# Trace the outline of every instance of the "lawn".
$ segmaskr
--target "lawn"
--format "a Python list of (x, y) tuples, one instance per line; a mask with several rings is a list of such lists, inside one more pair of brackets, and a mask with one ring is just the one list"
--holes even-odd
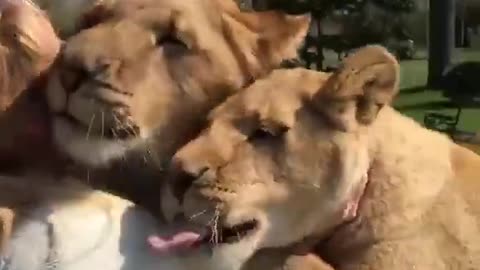
[[(401, 91), (394, 103), (395, 108), (396, 108), (406, 115), (412, 117), (422, 123), (425, 112), (430, 111), (444, 112), (453, 114), (456, 110), (446, 108), (445, 104), (448, 100), (442, 97), (441, 92), (437, 90), (425, 88), (427, 77), (427, 59), (422, 60), (403, 61), (401, 64)], [(478, 109), (464, 109), (458, 127), (465, 130), (472, 131), (480, 131), (480, 108)], [(480, 61), (480, 50), (457, 50), (455, 57), (455, 62), (460, 62), (466, 60), (476, 60)], [(479, 75), (479, 87), (480, 85), (480, 73)]]

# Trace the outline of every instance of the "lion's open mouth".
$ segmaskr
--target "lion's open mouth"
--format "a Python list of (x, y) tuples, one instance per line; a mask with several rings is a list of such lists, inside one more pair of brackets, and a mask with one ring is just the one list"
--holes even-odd
[(259, 227), (259, 222), (256, 220), (252, 220), (240, 223), (233, 226), (223, 226), (215, 228), (211, 226), (204, 228), (202, 232), (196, 231), (181, 231), (172, 235), (164, 236), (159, 236), (155, 235), (149, 237), (148, 241), (151, 247), (156, 251), (163, 254), (170, 254), (178, 252), (187, 251), (203, 246), (215, 247), (224, 244), (232, 244), (240, 241), (248, 236), (253, 234)]
[(221, 244), (230, 244), (238, 242), (255, 231), (258, 227), (258, 220), (252, 220), (250, 221), (244, 222), (230, 227), (226, 226), (220, 227), (216, 229), (212, 228), (210, 229), (208, 234), (206, 234), (202, 240), (205, 243), (209, 243), (214, 245)]

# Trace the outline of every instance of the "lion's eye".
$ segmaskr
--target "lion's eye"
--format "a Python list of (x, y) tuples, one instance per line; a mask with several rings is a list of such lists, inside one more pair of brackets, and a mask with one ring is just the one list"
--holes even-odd
[(278, 137), (282, 135), (288, 131), (288, 127), (284, 126), (274, 126), (268, 127), (262, 126), (254, 131), (249, 137), (248, 139), (249, 141), (254, 140)]
[(83, 81), (88, 78), (88, 73), (82, 68), (72, 67), (70, 66), (66, 66), (61, 70), (60, 75), (60, 81), (62, 85), (66, 90), (74, 92), (74, 91), (79, 90), (78, 89)]
[(260, 129), (258, 129), (252, 133), (249, 137), (249, 140), (260, 139), (268, 138), (274, 136), (270, 132), (262, 128)]

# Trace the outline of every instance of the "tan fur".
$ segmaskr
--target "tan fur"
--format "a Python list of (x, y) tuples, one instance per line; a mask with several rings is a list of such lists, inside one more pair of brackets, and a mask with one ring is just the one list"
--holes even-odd
[[(54, 124), (55, 141), (59, 148), (80, 165), (86, 165), (79, 171), (95, 185), (107, 188), (147, 207), (157, 207), (163, 167), (173, 153), (199, 130), (209, 109), (239, 89), (278, 66), (283, 59), (294, 57), (307, 31), (310, 18), (302, 16), (289, 16), (276, 12), (243, 12), (229, 4), (229, 0), (190, 0), (186, 1), (120, 0), (120, 1), (100, 3), (90, 16), (95, 17), (95, 23), (67, 41), (49, 82), (48, 93), (50, 108), (55, 115)], [(105, 184), (103, 179), (117, 179)], [(129, 179), (138, 179), (134, 183)]]
[[(455, 144), (444, 135), (428, 130), (387, 106), (398, 91), (399, 66), (395, 58), (382, 47), (369, 46), (359, 50), (345, 60), (342, 67), (334, 74), (310, 71), (302, 69), (276, 71), (266, 78), (231, 97), (212, 112), (209, 126), (196, 138), (176, 153), (172, 168), (172, 191), (178, 201), (180, 211), (200, 225), (208, 226), (211, 219), (220, 220), (212, 229), (237, 225), (255, 219), (259, 225), (240, 241), (240, 245), (251, 245), (253, 251), (245, 251), (244, 257), (258, 249), (286, 246), (305, 239), (317, 239), (318, 253), (336, 269), (476, 269), (480, 263), (479, 225), (480, 219), (480, 157), (472, 152)], [(173, 196), (164, 196), (165, 205), (174, 205)], [(177, 212), (168, 207), (171, 216)]]
[(9, 239), (12, 233), (12, 227), (15, 215), (14, 211), (12, 209), (8, 208), (0, 208), (0, 252), (2, 255), (4, 251), (5, 252), (7, 247), (8, 241), (7, 239)]
[[(109, 223), (110, 229), (108, 235), (113, 238), (113, 242), (120, 241), (125, 252), (125, 260), (128, 261), (139, 252), (149, 253), (152, 258), (152, 253), (144, 250), (140, 239), (133, 240), (130, 233), (151, 227), (148, 223), (153, 223), (160, 232), (172, 230), (167, 224), (157, 223), (147, 214), (137, 216), (139, 220), (129, 226), (129, 214), (124, 207), (129, 206), (135, 208), (133, 204), (110, 194), (99, 191), (95, 191), (80, 183), (74, 178), (64, 178), (60, 181), (49, 178), (40, 179), (36, 177), (6, 177), (0, 176), (0, 205), (6, 207), (0, 209), (1, 230), (2, 236), (10, 236), (11, 232), (15, 233), (14, 241), (22, 238), (22, 227), (26, 224), (38, 221), (40, 213), (44, 213), (45, 206), (51, 213), (45, 216), (50, 224), (59, 227), (54, 227), (55, 233), (67, 232), (70, 237), (75, 237), (75, 232), (68, 229), (74, 222), (83, 222), (81, 214), (89, 216), (94, 223), (99, 221), (98, 212), (102, 212), (110, 218)], [(333, 270), (315, 255), (291, 256), (291, 248), (261, 250), (241, 269), (246, 270)], [(182, 256), (173, 268), (159, 268), (164, 270), (187, 269), (213, 269), (210, 267), (202, 267), (206, 261), (212, 260), (211, 265), (216, 265), (209, 252), (203, 255)], [(74, 242), (91, 241), (99, 235), (92, 235), (92, 239), (75, 239), (65, 238), (59, 239), (63, 243), (72, 241), (74, 243), (63, 246), (58, 244), (56, 251), (60, 254), (71, 252), (76, 247), (81, 249), (82, 245)], [(110, 249), (119, 248), (101, 241), (99, 248), (84, 254), (88, 258), (95, 258), (95, 252), (114, 252)], [(38, 245), (22, 251), (26, 254), (30, 251), (35, 255), (42, 246), (41, 242), (34, 244)], [(132, 247), (128, 246), (126, 242), (142, 246), (141, 250), (131, 253)], [(7, 246), (8, 242), (3, 242), (1, 253), (6, 250), (11, 251), (11, 246)], [(74, 265), (86, 260), (82, 255), (78, 260), (74, 260), (70, 263)], [(124, 236), (114, 228), (125, 226)], [(235, 255), (226, 253), (223, 260)], [(77, 232), (84, 237), (89, 236), (84, 232)], [(96, 232), (95, 228), (90, 227), (85, 229)], [(111, 262), (111, 258), (105, 258), (104, 262)], [(162, 257), (157, 258), (160, 267)], [(101, 258), (97, 263), (102, 264)], [(139, 232), (140, 236), (146, 232)]]
[[(8, 244), (16, 223), (21, 222), (25, 213), (33, 210), (37, 207), (39, 203), (45, 203), (49, 201), (54, 201), (66, 203), (78, 201), (88, 195), (94, 195), (95, 193), (71, 179), (66, 179), (58, 182), (50, 177), (8, 177), (1, 175), (0, 180), (0, 254), (3, 254)], [(100, 201), (95, 199), (86, 201), (86, 202), (93, 203), (97, 206), (101, 206)]]
[(267, 249), (257, 252), (242, 268), (242, 270), (333, 270), (333, 268), (322, 260), (317, 256), (313, 254), (301, 255), (292, 255), (292, 250), (289, 248), (273, 249)]

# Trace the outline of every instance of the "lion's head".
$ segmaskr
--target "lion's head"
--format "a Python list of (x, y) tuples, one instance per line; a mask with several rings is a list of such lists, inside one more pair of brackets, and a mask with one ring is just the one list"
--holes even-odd
[(308, 30), (309, 18), (302, 16), (289, 16), (276, 12), (242, 12), (229, 0), (190, 0), (186, 1), (122, 0), (107, 8), (95, 10), (93, 26), (70, 38), (63, 49), (48, 89), (50, 106), (55, 115), (55, 131), (57, 144), (76, 161), (93, 166), (102, 166), (126, 154), (129, 150), (141, 148), (151, 142), (153, 150), (160, 158), (169, 156), (197, 129), (199, 121), (207, 111), (226, 97), (277, 66), (285, 59), (296, 57), (297, 50)]
[[(164, 197), (164, 209), (171, 217), (180, 210), (185, 216), (204, 228), (200, 241), (212, 239), (214, 252), (223, 252), (225, 247), (232, 248), (247, 257), (260, 248), (288, 246), (308, 237), (322, 237), (331, 229), (354, 216), (359, 197), (364, 188), (370, 161), (371, 139), (371, 129), (377, 122), (397, 91), (399, 76), (399, 65), (393, 56), (380, 46), (369, 46), (361, 49), (345, 60), (342, 67), (334, 74), (310, 71), (305, 69), (279, 70), (229, 98), (211, 113), (209, 125), (199, 136), (180, 149), (172, 159), (172, 167), (171, 194)], [(176, 211), (172, 210), (178, 201), (182, 207)]]

